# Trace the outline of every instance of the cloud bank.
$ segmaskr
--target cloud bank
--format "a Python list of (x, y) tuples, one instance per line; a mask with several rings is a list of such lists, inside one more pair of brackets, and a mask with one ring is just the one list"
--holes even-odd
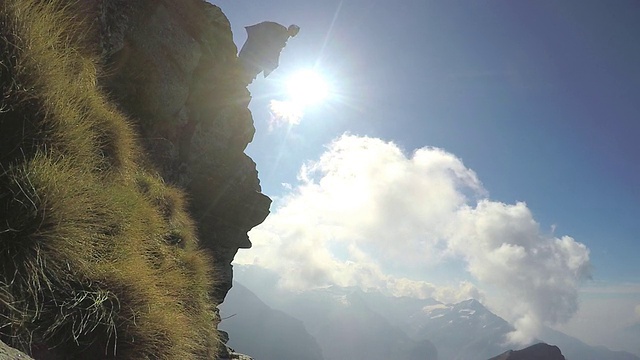
[[(470, 298), (482, 299), (482, 285), (498, 289), (511, 306), (504, 311), (517, 329), (507, 340), (524, 344), (534, 338), (542, 325), (567, 321), (577, 310), (578, 286), (589, 274), (589, 249), (569, 236), (557, 237), (543, 234), (525, 203), (507, 204), (490, 200), (476, 174), (465, 166), (460, 159), (442, 149), (426, 147), (407, 155), (396, 144), (373, 138), (344, 135), (332, 142), (318, 160), (305, 164), (299, 172), (298, 183), (282, 198), (266, 221), (249, 234), (255, 248), (237, 254), (236, 263), (257, 265), (274, 270), (282, 275), (282, 286), (301, 289), (332, 284), (378, 289), (397, 295), (432, 297), (447, 303)], [(428, 268), (444, 258), (460, 259), (476, 284), (466, 282), (442, 287), (428, 282)], [(417, 271), (425, 274), (417, 279), (393, 275)]]

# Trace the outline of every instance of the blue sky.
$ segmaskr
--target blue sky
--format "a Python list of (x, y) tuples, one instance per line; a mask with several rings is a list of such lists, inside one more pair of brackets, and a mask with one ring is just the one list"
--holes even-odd
[[(391, 141), (410, 158), (413, 151), (426, 146), (441, 148), (459, 159), (476, 174), (491, 201), (509, 204), (524, 201), (544, 234), (558, 236), (568, 235), (589, 248), (593, 281), (582, 285), (581, 303), (589, 297), (588, 289), (606, 286), (609, 297), (625, 299), (627, 307), (640, 303), (640, 262), (636, 261), (640, 250), (640, 166), (636, 158), (640, 151), (640, 15), (640, 4), (636, 1), (405, 1), (393, 3), (375, 0), (311, 1), (276, 0), (269, 3), (239, 0), (213, 1), (229, 16), (239, 48), (246, 38), (243, 26), (266, 20), (299, 25), (302, 29), (282, 53), (279, 69), (266, 79), (258, 78), (250, 88), (254, 97), (251, 106), (258, 133), (246, 152), (256, 161), (264, 192), (276, 199), (290, 195), (291, 189), (281, 184), (298, 184), (296, 177), (302, 165), (327, 153), (327, 145), (344, 133)], [(299, 125), (269, 128), (269, 101), (282, 98), (283, 81), (297, 69), (314, 66), (328, 79), (336, 96), (306, 111)], [(456, 280), (473, 280), (462, 275), (466, 270), (453, 259), (439, 268), (458, 268)], [(585, 333), (583, 337), (591, 340), (598, 335)]]

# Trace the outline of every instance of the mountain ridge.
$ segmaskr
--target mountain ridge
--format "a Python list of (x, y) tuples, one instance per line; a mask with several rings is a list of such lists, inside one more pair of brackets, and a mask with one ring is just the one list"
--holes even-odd
[[(375, 291), (366, 292), (356, 287), (342, 288), (335, 286), (298, 293), (292, 293), (278, 288), (277, 273), (261, 272), (256, 268), (239, 266), (235, 277), (237, 282), (248, 280), (247, 288), (253, 290), (271, 306), (302, 320), (305, 324), (316, 323), (330, 311), (335, 311), (330, 303), (340, 303), (339, 299), (346, 300), (352, 304), (364, 304), (368, 311), (376, 312), (374, 316), (383, 318), (394, 328), (402, 330), (413, 341), (429, 340), (437, 350), (438, 359), (447, 360), (466, 360), (489, 359), (510, 350), (510, 346), (506, 344), (506, 335), (515, 329), (507, 321), (494, 314), (476, 299), (469, 299), (453, 304), (445, 304), (432, 299), (418, 299), (387, 296)], [(542, 335), (533, 342), (543, 342), (557, 346), (568, 359), (597, 359), (588, 354), (595, 353), (600, 354), (598, 359), (623, 360), (639, 360), (638, 356), (628, 353), (590, 346), (573, 337), (546, 328)], [(304, 303), (313, 301), (320, 302), (325, 301), (325, 310), (321, 306), (303, 307)], [(308, 313), (313, 313), (314, 319), (309, 319)], [(348, 306), (342, 301), (341, 307)], [(297, 297), (297, 300), (285, 300)], [(321, 340), (319, 345), (324, 348)], [(333, 359), (327, 356), (327, 360)]]

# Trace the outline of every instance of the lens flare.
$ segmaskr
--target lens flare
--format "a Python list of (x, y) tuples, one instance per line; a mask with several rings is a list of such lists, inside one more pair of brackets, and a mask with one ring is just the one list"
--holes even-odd
[(327, 98), (329, 94), (329, 87), (326, 81), (321, 74), (313, 70), (302, 70), (292, 75), (286, 82), (286, 91), (290, 101), (299, 105), (302, 107), (306, 107), (318, 104)]

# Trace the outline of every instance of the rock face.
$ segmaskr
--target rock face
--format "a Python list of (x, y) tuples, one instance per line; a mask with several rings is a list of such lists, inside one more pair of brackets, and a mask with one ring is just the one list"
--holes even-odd
[(191, 212), (196, 220), (202, 245), (215, 250), (214, 255), (220, 280), (214, 299), (220, 304), (232, 284), (231, 262), (238, 249), (251, 247), (247, 234), (250, 229), (263, 221), (269, 213), (270, 199), (261, 193), (255, 163), (243, 152), (255, 133), (251, 114), (248, 108), (250, 95), (242, 78), (242, 70), (228, 20), (219, 8), (202, 0), (176, 1), (139, 0), (135, 2), (116, 0), (102, 0), (100, 19), (101, 43), (106, 75), (102, 84), (122, 110), (137, 122), (143, 144), (153, 163), (166, 181), (184, 188), (190, 196)]
[(488, 360), (565, 360), (565, 358), (558, 347), (543, 343), (539, 343), (523, 349), (515, 351), (511, 350)]
[(219, 349), (217, 304), (221, 304), (232, 282), (231, 262), (238, 248), (250, 247), (247, 232), (267, 217), (271, 200), (261, 193), (254, 162), (243, 153), (255, 130), (247, 106), (251, 98), (243, 82), (228, 21), (218, 8), (202, 0), (171, 1), (167, 0), (4, 0), (0, 2), (0, 210), (0, 340), (39, 359), (209, 359), (232, 356)]

